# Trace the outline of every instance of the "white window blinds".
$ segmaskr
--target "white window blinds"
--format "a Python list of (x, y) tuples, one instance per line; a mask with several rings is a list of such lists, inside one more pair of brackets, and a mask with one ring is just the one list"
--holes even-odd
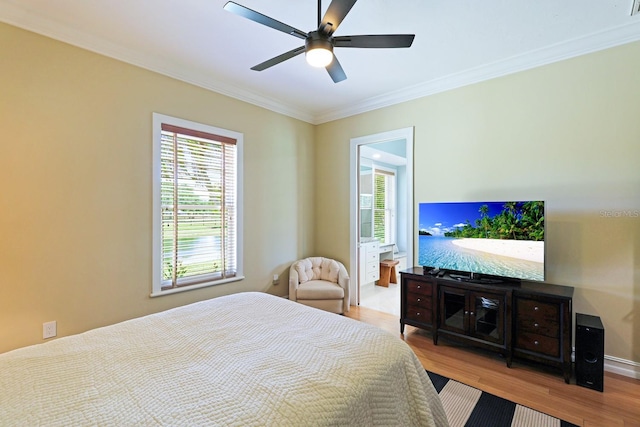
[(374, 237), (383, 243), (394, 243), (395, 237), (394, 221), (395, 215), (395, 173), (379, 169), (375, 169), (374, 174), (373, 191), (374, 195), (373, 210), (373, 221)]
[(220, 135), (162, 123), (161, 128), (160, 159), (160, 217), (161, 265), (161, 291), (231, 278), (237, 275), (237, 147), (235, 139)]

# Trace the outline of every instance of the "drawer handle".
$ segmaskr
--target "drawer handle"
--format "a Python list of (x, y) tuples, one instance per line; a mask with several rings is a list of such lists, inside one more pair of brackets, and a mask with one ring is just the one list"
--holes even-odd
[(538, 305), (537, 307), (536, 305), (534, 308), (534, 311), (538, 311), (539, 309)]
[(417, 289), (421, 289), (421, 285), (419, 285), (418, 284)]
[(474, 312), (472, 310), (469, 314), (472, 316), (474, 316)]
[(417, 312), (416, 315), (419, 316), (422, 314), (419, 312)]
[(417, 302), (421, 302), (421, 298), (417, 298)]
[(538, 323), (534, 323), (534, 327), (538, 328), (539, 326), (539, 324)]
[(539, 345), (539, 341), (535, 340), (537, 341), (534, 341), (534, 345), (538, 346)]

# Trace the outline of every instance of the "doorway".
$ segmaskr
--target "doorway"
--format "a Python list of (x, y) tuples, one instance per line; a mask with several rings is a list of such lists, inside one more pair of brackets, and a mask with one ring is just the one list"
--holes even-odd
[[(379, 261), (386, 259), (398, 260), (400, 264), (396, 267), (405, 268), (413, 264), (413, 127), (401, 129), (352, 139), (350, 149), (350, 240), (351, 304), (368, 306), (378, 310), (399, 314), (399, 284), (391, 284), (387, 287), (376, 286), (377, 280), (372, 280), (370, 268), (376, 268), (375, 274), (379, 273)], [(372, 246), (378, 253), (378, 257), (368, 267), (362, 259), (370, 260), (370, 253)]]

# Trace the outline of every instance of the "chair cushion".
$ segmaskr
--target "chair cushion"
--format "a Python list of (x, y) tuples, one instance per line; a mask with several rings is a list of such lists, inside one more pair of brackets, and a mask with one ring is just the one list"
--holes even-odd
[(296, 294), (297, 299), (306, 300), (340, 299), (344, 298), (344, 289), (336, 283), (320, 280), (311, 280), (299, 285)]
[(335, 283), (338, 283), (338, 275), (340, 268), (338, 263), (334, 260), (322, 257), (311, 257), (298, 261), (295, 266), (295, 270), (297, 271), (299, 283), (303, 284), (311, 280), (323, 280)]

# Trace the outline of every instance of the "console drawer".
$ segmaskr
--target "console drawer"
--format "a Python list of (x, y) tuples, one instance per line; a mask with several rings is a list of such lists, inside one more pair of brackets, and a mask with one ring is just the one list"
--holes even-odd
[(428, 307), (428, 308), (432, 307), (432, 297), (421, 293), (407, 292), (406, 299), (407, 305), (411, 306), (424, 307)]
[(560, 332), (557, 324), (553, 324), (546, 322), (540, 323), (536, 320), (528, 319), (520, 320), (522, 319), (517, 319), (516, 324), (516, 330), (520, 331), (520, 333), (527, 332), (534, 334), (544, 335), (545, 336), (554, 338), (558, 338)]
[(559, 339), (539, 334), (524, 332), (519, 332), (516, 341), (516, 348), (522, 349), (558, 358), (560, 354), (560, 344)]
[(433, 292), (433, 285), (430, 283), (426, 283), (418, 281), (408, 280), (407, 283), (407, 293), (418, 293), (427, 296), (431, 296)]
[(432, 312), (431, 307), (421, 307), (409, 305), (407, 308), (406, 318), (412, 320), (430, 324), (432, 323)]
[(548, 303), (530, 299), (516, 298), (516, 330), (520, 332), (527, 332), (546, 336), (556, 338), (560, 337), (560, 306), (557, 304)]

